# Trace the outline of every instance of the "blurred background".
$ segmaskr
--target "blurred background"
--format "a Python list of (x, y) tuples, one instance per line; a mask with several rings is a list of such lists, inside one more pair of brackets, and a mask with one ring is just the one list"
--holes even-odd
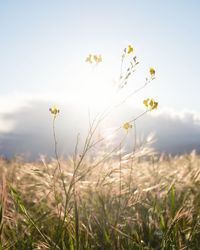
[[(121, 57), (123, 50), (128, 44), (132, 45), (139, 62), (137, 70), (121, 93), (123, 98), (139, 87), (143, 85), (148, 74), (149, 67), (154, 67), (156, 71), (156, 78), (138, 94), (128, 99), (126, 103), (113, 110), (106, 123), (106, 128), (119, 127), (124, 122), (129, 120), (144, 111), (143, 98), (152, 97), (159, 102), (159, 108), (143, 117), (137, 122), (137, 134), (138, 142), (153, 132), (155, 138), (154, 146), (157, 151), (175, 154), (189, 152), (194, 149), (200, 151), (200, 101), (199, 97), (200, 89), (199, 61), (200, 51), (200, 33), (199, 29), (200, 19), (199, 13), (200, 5), (199, 1), (149, 1), (143, 0), (133, 1), (129, 0), (121, 1), (63, 1), (43, 0), (27, 1), (1, 0), (0, 5), (0, 149), (0, 155), (11, 157), (19, 154), (34, 160), (41, 154), (54, 156), (52, 125), (52, 116), (48, 110), (54, 104), (59, 107), (60, 111), (56, 124), (60, 155), (71, 154), (74, 149), (77, 134), (80, 133), (82, 141), (87, 133), (90, 119), (110, 105), (112, 98), (115, 94), (120, 72)], [(103, 61), (96, 67), (86, 64), (85, 59), (89, 53), (101, 54)], [(129, 141), (134, 138), (130, 134)]]

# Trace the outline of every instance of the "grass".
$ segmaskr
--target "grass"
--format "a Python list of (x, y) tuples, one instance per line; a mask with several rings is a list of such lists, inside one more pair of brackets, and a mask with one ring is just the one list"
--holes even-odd
[[(84, 163), (84, 168), (93, 168), (82, 177), (80, 170), (75, 178), (79, 179), (76, 183), (75, 191), (70, 192), (66, 209), (66, 197), (59, 171), (53, 174), (58, 163), (54, 160), (41, 159), (38, 163), (26, 163), (19, 159), (8, 161), (2, 159), (0, 163), (1, 173), (1, 198), (0, 221), (1, 249), (150, 249), (199, 249), (200, 243), (200, 172), (199, 168), (200, 156), (194, 154), (162, 158), (149, 154), (148, 159), (143, 159), (142, 155), (133, 156), (121, 154), (121, 162), (119, 167), (119, 160), (108, 159), (94, 169), (88, 158)], [(62, 173), (65, 178), (65, 184), (68, 189), (73, 177), (74, 167), (71, 160), (61, 162)]]
[[(120, 101), (109, 106), (92, 120), (89, 119), (89, 130), (81, 149), (78, 135), (73, 157), (66, 159), (60, 159), (57, 148), (56, 125), (56, 119), (60, 111), (55, 105), (50, 109), (53, 119), (53, 135), (55, 150), (55, 159), (50, 159), (43, 157), (37, 162), (25, 162), (19, 158), (11, 160), (0, 159), (0, 250), (14, 249), (23, 250), (42, 249), (61, 250), (124, 250), (128, 249), (135, 250), (151, 250), (166, 249), (182, 250), (187, 249), (196, 250), (200, 249), (200, 172), (199, 168), (200, 156), (194, 153), (177, 157), (159, 156), (149, 147), (148, 142), (141, 147), (137, 146), (136, 129), (136, 123), (142, 116), (158, 107), (158, 103), (152, 98), (147, 98), (143, 102), (147, 109), (137, 116), (130, 119), (113, 131), (115, 135), (124, 130), (118, 145), (110, 145), (106, 139), (100, 135), (99, 130), (105, 118), (109, 116), (113, 110), (122, 105), (131, 97), (139, 92), (155, 79), (155, 70), (151, 67), (144, 84), (139, 88), (122, 97)], [(131, 76), (135, 71), (138, 64), (137, 57), (131, 54), (135, 51), (129, 44), (123, 51), (121, 61), (119, 84), (116, 94), (120, 94), (121, 89), (126, 87)], [(124, 146), (130, 129), (134, 130), (133, 149), (131, 153), (127, 153)], [(101, 55), (89, 55), (86, 60), (90, 64), (97, 64), (102, 62)]]

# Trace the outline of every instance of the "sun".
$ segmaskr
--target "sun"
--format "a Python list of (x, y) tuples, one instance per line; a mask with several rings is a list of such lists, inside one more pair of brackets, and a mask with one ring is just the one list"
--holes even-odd
[(113, 90), (110, 86), (101, 83), (100, 84), (98, 80), (95, 82), (85, 82), (85, 84), (84, 85), (80, 85), (72, 94), (71, 92), (71, 100), (73, 105), (77, 106), (77, 105), (83, 109), (88, 108), (94, 112), (100, 112), (104, 110), (108, 106), (112, 105), (114, 95)]
[(98, 113), (102, 112), (108, 107), (112, 105), (114, 98), (116, 94), (116, 89), (113, 84), (112, 77), (106, 70), (99, 68), (99, 64), (94, 68), (86, 68), (80, 72), (79, 76), (77, 76), (76, 80), (69, 90), (70, 102), (72, 107), (79, 106), (79, 109), (84, 111), (90, 109), (94, 113)]

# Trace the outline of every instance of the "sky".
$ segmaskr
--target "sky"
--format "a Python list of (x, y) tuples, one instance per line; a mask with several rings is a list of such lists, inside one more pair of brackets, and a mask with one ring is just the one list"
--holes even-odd
[[(130, 81), (127, 92), (139, 85), (152, 65), (156, 71), (156, 79), (140, 94), (130, 102), (128, 108), (142, 109), (141, 100), (146, 97), (154, 97), (159, 103), (159, 109), (157, 115), (161, 117), (167, 112), (167, 117), (184, 121), (189, 113), (189, 124), (193, 129), (191, 133), (186, 125), (183, 133), (188, 135), (187, 145), (197, 146), (192, 144), (195, 138), (200, 138), (199, 130), (192, 127), (198, 122), (200, 111), (200, 101), (199, 97), (200, 89), (199, 59), (200, 53), (200, 33), (199, 29), (200, 19), (200, 2), (196, 0), (188, 1), (184, 0), (180, 1), (117, 0), (101, 1), (38, 0), (30, 1), (0, 0), (0, 104), (2, 108), (0, 112), (0, 134), (3, 138), (0, 149), (0, 153), (16, 152), (9, 145), (18, 143), (11, 136), (19, 133), (21, 137), (26, 138), (42, 128), (49, 118), (43, 115), (48, 107), (54, 103), (58, 104), (62, 110), (67, 109), (66, 119), (78, 122), (78, 118), (88, 106), (87, 100), (91, 100), (90, 107), (101, 108), (102, 103), (109, 98), (113, 84), (118, 78), (122, 49), (131, 43), (140, 62), (137, 77)], [(95, 70), (86, 65), (85, 58), (90, 53), (102, 54), (103, 62)], [(26, 125), (31, 116), (36, 118), (32, 121), (35, 126)], [(172, 125), (175, 134), (179, 132), (176, 126)], [(30, 115), (23, 116), (24, 112)], [(167, 122), (169, 126), (174, 123)], [(22, 129), (18, 130), (20, 123)], [(192, 132), (193, 138), (189, 136)], [(23, 144), (28, 140), (24, 139)]]

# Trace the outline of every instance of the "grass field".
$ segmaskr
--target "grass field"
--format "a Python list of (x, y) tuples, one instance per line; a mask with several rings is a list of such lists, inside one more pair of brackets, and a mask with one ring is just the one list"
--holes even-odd
[[(1, 208), (0, 225), (1, 249), (115, 249), (131, 249), (135, 250), (144, 249), (189, 249), (196, 250), (200, 249), (200, 162), (200, 157), (194, 153), (175, 157), (165, 156), (156, 157), (153, 153), (140, 149), (133, 154), (118, 154), (119, 157), (114, 157), (101, 161), (100, 157), (96, 159), (85, 158), (81, 163), (78, 169), (74, 169), (73, 159), (65, 160), (59, 160), (59, 167), (57, 161), (43, 158), (38, 162), (30, 163), (25, 162), (21, 159), (15, 159), (8, 161), (2, 159), (0, 163), (1, 183)], [(143, 156), (144, 151), (145, 160)]]
[(119, 1), (98, 1), (36, 0), (32, 1), (0, 0), (0, 172), (0, 250), (200, 250), (200, 100), (199, 96), (200, 88), (199, 60), (200, 50), (200, 1), (135, 1), (131, 0)]
[[(32, 249), (93, 250), (156, 250), (160, 249), (179, 250), (200, 250), (200, 171), (199, 167), (200, 157), (194, 151), (190, 154), (174, 157), (163, 155), (158, 155), (151, 149), (148, 141), (140, 146), (137, 140), (136, 121), (147, 113), (157, 109), (159, 103), (152, 98), (143, 99), (145, 110), (137, 116), (126, 121), (114, 130), (108, 137), (114, 134), (120, 142), (113, 146), (109, 144), (106, 138), (99, 133), (103, 121), (110, 113), (144, 88), (155, 79), (155, 69), (150, 66), (148, 74), (143, 85), (124, 96), (95, 117), (93, 121), (89, 119), (89, 128), (88, 133), (82, 146), (78, 135), (73, 155), (65, 159), (59, 158), (55, 123), (60, 111), (56, 106), (52, 106), (49, 110), (53, 118), (52, 123), (55, 154), (55, 159), (42, 158), (36, 162), (26, 162), (19, 158), (11, 160), (0, 159), (0, 249), (6, 250), (10, 249), (27, 250)], [(126, 86), (130, 77), (135, 71), (138, 64), (137, 57), (133, 55), (135, 49), (130, 45), (122, 51), (121, 66), (119, 81), (116, 94), (120, 94), (122, 89)], [(101, 55), (88, 55), (86, 62), (95, 66), (103, 61)], [(133, 132), (133, 150), (128, 153), (125, 146), (131, 128)], [(122, 136), (118, 137), (118, 131), (122, 131)], [(126, 67), (123, 72), (124, 62)]]

